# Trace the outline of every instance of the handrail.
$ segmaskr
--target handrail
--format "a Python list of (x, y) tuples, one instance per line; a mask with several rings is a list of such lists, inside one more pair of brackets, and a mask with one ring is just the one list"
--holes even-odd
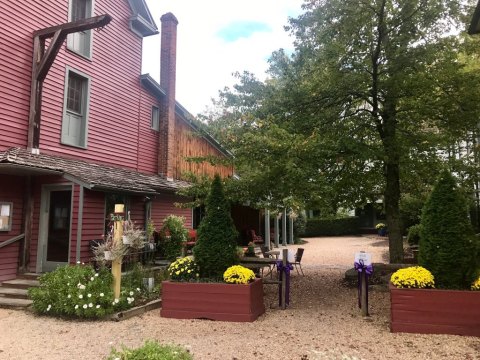
[(9, 245), (17, 241), (22, 240), (25, 236), (25, 234), (23, 233), (21, 234), (16, 236), (12, 238), (1, 243), (0, 244), (0, 249)]

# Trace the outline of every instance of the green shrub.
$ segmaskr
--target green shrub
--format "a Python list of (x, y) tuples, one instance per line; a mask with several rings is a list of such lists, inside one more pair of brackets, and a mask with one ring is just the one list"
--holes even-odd
[(293, 227), (294, 239), (296, 242), (300, 237), (305, 235), (307, 221), (305, 216), (302, 212), (294, 219), (293, 223)]
[(459, 189), (453, 176), (449, 172), (444, 171), (423, 208), (421, 226), (421, 234), (419, 250), (419, 264), (431, 271), (435, 278), (436, 286), (441, 288), (468, 289), (475, 278), (477, 252), (478, 248), (471, 224), (469, 220), (466, 200)]
[(164, 248), (165, 250), (165, 256), (168, 260), (173, 261), (178, 257), (182, 255), (182, 249), (184, 244), (187, 240), (188, 235), (188, 231), (185, 226), (185, 218), (180, 216), (173, 215), (169, 215), (164, 221), (161, 232), (163, 237), (165, 238)]
[(119, 305), (120, 301), (115, 304), (113, 296), (112, 286), (113, 278), (110, 272), (103, 268), (97, 274), (91, 265), (74, 265), (76, 266), (68, 265), (55, 269), (57, 270), (42, 275), (39, 279), (40, 287), (29, 289), (29, 295), (33, 302), (33, 307), (36, 313), (60, 316), (70, 316), (84, 318), (98, 318), (114, 312)]
[(236, 246), (237, 232), (230, 214), (230, 206), (224, 194), (220, 178), (217, 174), (212, 183), (211, 189), (206, 201), (206, 214), (201, 222), (197, 232), (198, 240), (193, 250), (196, 263), (199, 265), (201, 277), (216, 278), (221, 279), (225, 270), (238, 262)]
[(151, 292), (143, 290), (142, 282), (132, 279), (138, 275), (127, 274), (122, 280), (122, 284), (120, 298), (114, 300), (113, 289), (113, 277), (109, 269), (101, 268), (98, 273), (89, 265), (78, 264), (63, 266), (43, 275), (39, 278), (40, 286), (36, 288), (29, 288), (29, 295), (33, 302), (33, 308), (37, 313), (54, 316), (62, 316), (84, 318), (101, 318), (112, 313), (127, 309), (158, 296), (159, 292), (159, 285)]
[(344, 218), (319, 218), (307, 219), (306, 230), (304, 235), (308, 237), (321, 236), (327, 236), (350, 235), (355, 235), (359, 233), (359, 221), (358, 217), (346, 217)]
[(403, 232), (411, 227), (420, 223), (422, 210), (426, 200), (426, 195), (423, 194), (416, 196), (410, 194), (406, 194), (402, 196), (399, 204), (400, 216), (403, 230)]
[(421, 233), (421, 224), (416, 224), (418, 225), (412, 225), (408, 230), (407, 241), (409, 245), (418, 245), (420, 241)]
[(122, 360), (192, 360), (193, 358), (191, 354), (181, 347), (170, 345), (162, 345), (155, 341), (149, 341), (144, 342), (146, 343), (142, 347), (134, 349), (123, 347), (121, 351), (113, 349), (107, 360), (113, 360), (117, 359)]
[[(164, 277), (160, 273), (154, 274), (156, 273), (149, 268), (144, 266), (137, 261), (127, 272), (126, 274), (122, 276), (122, 281), (121, 285), (124, 290), (125, 298), (130, 297), (130, 298), (134, 297), (134, 302), (135, 304), (148, 302), (159, 297), (161, 282)], [(153, 289), (149, 290), (147, 284), (144, 284), (144, 279), (149, 278), (154, 277), (154, 285)], [(133, 291), (134, 296), (130, 295)]]

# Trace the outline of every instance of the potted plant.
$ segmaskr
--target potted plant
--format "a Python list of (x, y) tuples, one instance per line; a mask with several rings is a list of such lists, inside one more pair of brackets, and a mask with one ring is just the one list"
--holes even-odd
[(378, 235), (383, 236), (385, 236), (387, 232), (387, 228), (385, 224), (383, 223), (379, 223), (374, 227), (377, 229)]
[(185, 218), (181, 216), (169, 215), (164, 221), (161, 231), (161, 233), (164, 238), (165, 256), (168, 260), (173, 261), (178, 257), (184, 255), (185, 248), (186, 242), (188, 238), (188, 230), (185, 226)]
[(135, 225), (135, 223), (130, 220), (124, 221), (123, 243), (128, 245), (132, 248), (138, 250), (143, 249), (146, 242), (146, 235), (144, 230), (142, 230)]
[(107, 262), (115, 260), (120, 258), (126, 255), (128, 251), (127, 247), (121, 242), (117, 242), (113, 241), (112, 235), (108, 234), (104, 241), (96, 244), (92, 249), (94, 256), (94, 260), (100, 263), (104, 264)]
[(431, 279), (415, 268), (404, 269), (405, 273), (397, 272), (392, 275), (390, 288), (391, 300), (391, 332), (410, 332), (480, 336), (480, 291), (476, 291), (480, 282), (478, 276), (478, 255), (479, 245), (469, 221), (467, 203), (451, 174), (444, 172), (432, 191), (423, 209), (420, 232), (419, 264), (431, 273)]
[(175, 318), (205, 318), (214, 320), (233, 321), (253, 321), (265, 311), (263, 300), (263, 285), (261, 279), (256, 279), (251, 271), (242, 267), (234, 267), (238, 261), (236, 241), (237, 233), (232, 220), (228, 203), (224, 195), (220, 178), (217, 174), (212, 183), (211, 190), (206, 202), (206, 216), (202, 221), (198, 230), (198, 239), (193, 250), (194, 258), (187, 257), (178, 260), (171, 264), (169, 271), (172, 281), (166, 281), (162, 283), (162, 305), (161, 316)]

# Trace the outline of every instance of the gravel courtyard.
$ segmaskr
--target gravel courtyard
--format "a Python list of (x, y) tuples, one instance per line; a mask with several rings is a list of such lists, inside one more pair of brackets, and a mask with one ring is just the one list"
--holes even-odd
[(104, 359), (112, 347), (129, 346), (139, 346), (145, 339), (157, 339), (163, 343), (180, 344), (190, 350), (196, 360), (217, 359), (221, 360), (278, 359), (292, 360), (335, 359), (445, 359), (454, 360), (480, 359), (480, 338), (440, 335), (392, 334), (389, 330), (389, 292), (370, 291), (370, 317), (366, 320), (361, 317), (356, 302), (356, 290), (341, 285), (345, 270), (352, 267), (354, 253), (363, 250), (372, 253), (374, 262), (383, 262), (388, 245), (386, 240), (375, 237), (308, 238), (303, 259), (304, 277), (293, 272), (292, 279), (291, 306), (284, 311), (277, 308), (277, 287), (265, 284), (266, 313), (253, 323), (229, 323), (204, 320), (178, 320), (161, 318), (157, 309), (142, 316), (116, 323), (111, 321), (95, 322), (65, 321), (36, 316), (28, 312), (0, 309), (0, 359), (46, 359), (50, 360), (79, 359)]

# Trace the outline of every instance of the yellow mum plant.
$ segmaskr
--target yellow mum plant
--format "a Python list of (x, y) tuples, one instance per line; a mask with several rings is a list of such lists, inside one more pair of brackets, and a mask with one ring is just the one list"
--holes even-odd
[(399, 288), (434, 288), (434, 277), (431, 272), (424, 268), (419, 266), (418, 266), (401, 269), (392, 274), (391, 279), (392, 284)]
[(178, 281), (189, 281), (199, 277), (198, 269), (197, 265), (191, 257), (184, 257), (177, 260), (170, 264), (168, 268), (168, 272), (170, 276), (171, 280)]
[(479, 277), (472, 283), (471, 288), (471, 290), (478, 291), (480, 291), (480, 277)]
[(249, 269), (239, 265), (235, 265), (228, 268), (223, 274), (223, 278), (226, 283), (237, 284), (247, 284), (255, 279), (255, 275), (253, 271)]

